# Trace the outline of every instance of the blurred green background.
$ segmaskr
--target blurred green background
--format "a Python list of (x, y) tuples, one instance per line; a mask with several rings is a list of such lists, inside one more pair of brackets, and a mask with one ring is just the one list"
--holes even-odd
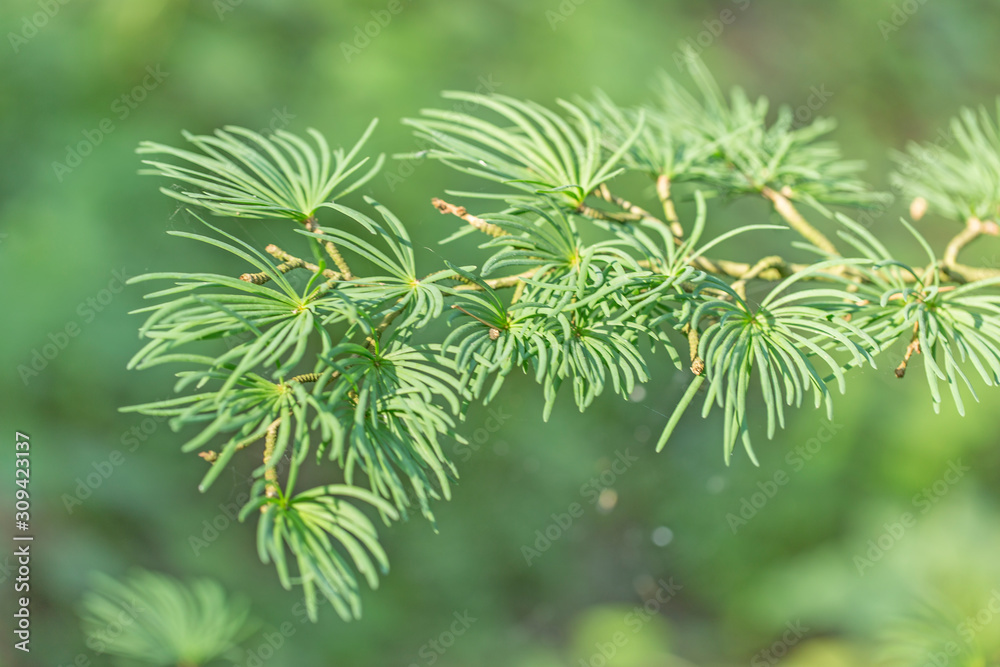
[[(719, 422), (687, 418), (663, 454), (651, 448), (682, 388), (662, 359), (652, 382), (626, 402), (607, 396), (581, 416), (566, 399), (543, 425), (537, 389), (528, 381), (512, 381), (491, 409), (473, 407), (464, 430), (476, 446), (456, 455), (462, 477), (451, 503), (437, 505), (439, 535), (419, 517), (382, 532), (393, 565), (379, 592), (366, 594), (364, 620), (347, 625), (326, 608), (319, 624), (303, 623), (298, 592), (285, 592), (255, 554), (253, 526), (232, 524), (224, 509), (246, 489), (236, 472), (202, 496), (194, 489), (205, 464), (179, 452), (180, 436), (155, 421), (117, 412), (119, 406), (166, 396), (168, 375), (125, 371), (134, 350), (143, 287), (120, 289), (118, 280), (150, 270), (245, 270), (212, 250), (164, 234), (197, 224), (137, 171), (136, 144), (144, 139), (178, 144), (181, 129), (205, 133), (225, 123), (298, 132), (316, 126), (336, 144), (352, 144), (372, 116), (382, 118), (372, 151), (409, 152), (416, 144), (399, 120), (439, 101), (440, 89), (486, 90), (549, 102), (600, 87), (622, 103), (643, 100), (658, 69), (677, 73), (674, 55), (681, 40), (692, 40), (722, 81), (798, 108), (824, 90), (820, 113), (841, 119), (837, 135), (848, 155), (868, 160), (870, 182), (886, 189), (889, 151), (912, 139), (933, 139), (960, 106), (990, 103), (1000, 91), (1000, 2), (841, 0), (826, 2), (634, 0), (502, 0), (478, 3), (408, 3), (365, 44), (357, 33), (390, 3), (314, 0), (5, 0), (0, 9), (5, 43), (0, 48), (0, 283), (2, 347), (3, 498), (11, 498), (12, 432), (30, 433), (33, 450), (33, 653), (15, 656), (5, 629), (0, 663), (22, 665), (112, 664), (84, 644), (75, 609), (93, 570), (119, 576), (135, 565), (184, 577), (208, 576), (249, 597), (263, 628), (247, 640), (240, 664), (390, 666), (432, 665), (646, 667), (677, 665), (992, 665), (1000, 658), (1000, 448), (996, 447), (1000, 393), (988, 392), (963, 420), (949, 404), (935, 416), (918, 368), (901, 383), (885, 368), (856, 374), (831, 426), (808, 407), (772, 442), (757, 434), (759, 469), (739, 455), (730, 469), (723, 466)], [(429, 206), (429, 198), (463, 182), (440, 164), (391, 162), (366, 189), (402, 216), (418, 242), (446, 258), (470, 263), (462, 247), (434, 245), (454, 225)], [(871, 221), (876, 234), (920, 258), (898, 223), (905, 201)], [(762, 204), (712, 205), (712, 229), (769, 214)], [(998, 264), (1000, 244), (992, 239), (969, 250), (968, 263)], [(52, 341), (66, 344), (38, 373), (18, 372)], [(11, 603), (11, 562), (6, 538), (0, 554), (3, 605)], [(270, 226), (252, 221), (233, 225), (258, 243), (272, 240)], [(769, 253), (766, 235), (744, 240), (737, 250), (752, 259)], [(920, 228), (939, 242), (958, 230), (929, 217)], [(524, 548), (541, 546), (537, 530), (557, 537), (528, 564)], [(576, 502), (583, 510), (565, 529), (555, 520)], [(83, 140), (97, 145), (78, 161), (66, 152)], [(276, 652), (265, 648), (281, 626), (291, 629)], [(0, 525), (12, 525), (11, 503), (3, 500)], [(427, 250), (424, 267), (437, 269), (441, 259)], [(635, 462), (611, 468), (618, 455)]]

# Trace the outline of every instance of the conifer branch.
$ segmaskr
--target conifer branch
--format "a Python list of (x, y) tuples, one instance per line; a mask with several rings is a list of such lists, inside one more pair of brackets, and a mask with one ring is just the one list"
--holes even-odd
[(277, 498), (280, 494), (280, 489), (278, 485), (278, 481), (277, 468), (270, 463), (274, 454), (277, 437), (278, 428), (283, 418), (280, 417), (276, 419), (267, 427), (265, 439), (265, 446), (263, 454), (263, 463), (266, 468), (264, 476), (266, 482), (265, 491), (266, 498)]
[[(351, 280), (353, 275), (349, 266), (334, 243), (328, 240), (323, 240), (322, 244), (327, 253), (337, 267), (343, 280)], [(323, 233), (319, 227), (318, 222), (315, 216), (310, 216), (303, 222), (308, 232), (322, 235)]]
[(909, 362), (913, 354), (919, 354), (921, 351), (919, 336), (919, 322), (914, 324), (912, 337), (905, 351), (904, 357), (894, 371), (895, 376), (900, 379), (904, 378)]
[(503, 229), (476, 216), (468, 213), (465, 207), (453, 205), (438, 198), (434, 198), (430, 201), (434, 207), (438, 209), (440, 213), (454, 215), (464, 220), (479, 231), (494, 237), (502, 236), (506, 234)]
[[(680, 241), (683, 231), (679, 225), (669, 225), (659, 218), (640, 206), (635, 204), (630, 201), (611, 193), (606, 183), (602, 184), (593, 194), (601, 199), (617, 206), (625, 211), (625, 215), (610, 213), (582, 205), (578, 208), (578, 212), (588, 217), (626, 223), (647, 220), (669, 227), (673, 235)], [(676, 213), (672, 222), (676, 222)]]
[(607, 211), (595, 208), (581, 202), (574, 210), (574, 212), (589, 218), (599, 220), (624, 224), (634, 223), (644, 219), (644, 215), (631, 212), (617, 212)]
[(773, 204), (775, 210), (794, 230), (820, 250), (832, 256), (840, 256), (839, 252), (830, 240), (803, 217), (789, 199), (790, 191), (778, 192), (766, 186), (761, 189), (761, 194)]
[(943, 259), (942, 264), (946, 272), (952, 277), (963, 282), (969, 282), (1000, 277), (1000, 270), (996, 269), (967, 266), (959, 263), (958, 258), (961, 251), (973, 241), (984, 235), (996, 236), (1000, 235), (1000, 227), (994, 221), (983, 221), (975, 217), (967, 219), (965, 228), (950, 241), (946, 248)]
[(700, 335), (696, 327), (687, 324), (682, 328), (682, 332), (686, 334), (688, 342), (690, 361), (691, 362), (690, 369), (694, 375), (699, 376), (703, 374), (705, 369), (705, 364), (703, 359), (699, 355)]
[(671, 184), (669, 176), (665, 174), (661, 174), (657, 177), (656, 186), (657, 195), (663, 209), (665, 218), (674, 236), (678, 239), (684, 237), (684, 230), (679, 220), (671, 194)]
[[(200, 152), (144, 143), (141, 152), (165, 155), (177, 164), (150, 161), (151, 172), (185, 185), (167, 194), (220, 215), (276, 219), (303, 225), (335, 265), (330, 270), (271, 245), (261, 249), (206, 221), (207, 235), (173, 231), (174, 236), (207, 244), (254, 266), (239, 278), (205, 272), (148, 274), (132, 282), (168, 281), (170, 287), (153, 292), (140, 333), (145, 340), (129, 368), (184, 363), (174, 397), (130, 408), (192, 430), (181, 451), (198, 453), (209, 464), (199, 488), (208, 489), (239, 451), (264, 440), (264, 453), (242, 516), (259, 509), (258, 542), (261, 560), (274, 563), (283, 586), (302, 586), (310, 618), (315, 620), (321, 593), (345, 620), (360, 615), (359, 576), (374, 587), (389, 563), (366, 516), (345, 499), (368, 503), (389, 523), (416, 509), (431, 520), (435, 500), (448, 498), (457, 470), (440, 443), (461, 439), (461, 422), (471, 401), (493, 401), (510, 374), (524, 371), (538, 384), (544, 418), (567, 387), (582, 411), (608, 391), (627, 397), (656, 370), (646, 340), (676, 361), (688, 357), (693, 378), (665, 425), (655, 449), (660, 450), (705, 385), (702, 415), (721, 410), (724, 460), (728, 463), (738, 441), (755, 464), (751, 423), (763, 420), (769, 438), (786, 425), (785, 409), (809, 402), (832, 410), (834, 387), (845, 391), (847, 371), (866, 364), (896, 343), (908, 343), (895, 375), (903, 377), (914, 354), (922, 354), (933, 407), (939, 409), (944, 382), (961, 412), (963, 387), (1000, 385), (1000, 270), (961, 265), (960, 254), (980, 236), (1000, 234), (993, 217), (1000, 211), (1000, 134), (988, 116), (965, 113), (955, 130), (984, 140), (960, 142), (964, 155), (938, 150), (932, 177), (898, 175), (900, 189), (923, 202), (914, 213), (932, 211), (966, 223), (940, 255), (915, 228), (906, 225), (927, 256), (916, 266), (901, 261), (869, 229), (845, 216), (835, 217), (847, 256), (799, 213), (791, 198), (827, 205), (864, 205), (874, 197), (833, 143), (816, 141), (833, 127), (820, 119), (797, 129), (786, 112), (775, 121), (742, 94), (727, 100), (696, 58), (690, 63), (699, 95), (666, 94), (639, 109), (622, 109), (609, 100), (550, 107), (498, 95), (447, 94), (489, 115), (430, 109), (407, 121), (430, 146), (426, 155), (508, 193), (477, 190), (463, 194), (503, 204), (488, 220), (436, 197), (434, 207), (490, 237), (471, 261), (421, 270), (407, 226), (377, 200), (344, 198), (372, 177), (382, 160), (363, 173), (359, 152), (374, 124), (350, 150), (331, 150), (321, 133), (263, 135), (232, 127), (208, 137), (185, 136)], [(767, 199), (785, 222), (829, 259), (793, 264), (777, 249), (753, 263), (706, 257), (719, 242), (776, 228), (748, 223), (703, 239), (715, 208), (706, 192)], [(655, 198), (635, 203), (612, 193), (609, 183), (624, 172), (655, 177)], [(294, 493), (295, 481), (306, 460), (346, 481)], [(670, 190), (675, 182), (691, 188), (699, 208), (689, 227), (681, 224)], [(331, 207), (351, 225), (318, 226), (318, 209)], [(750, 281), (775, 283), (751, 304), (746, 297)], [(314, 273), (305, 286), (293, 285), (285, 275), (299, 268)], [(291, 462), (283, 490), (275, 463), (287, 452)], [(367, 278), (354, 276), (349, 264), (357, 259), (376, 270)], [(763, 240), (788, 243), (784, 235), (768, 234)]]
[(746, 285), (747, 281), (757, 278), (766, 271), (773, 270), (780, 276), (787, 271), (786, 262), (779, 256), (769, 256), (761, 259), (740, 276), (738, 280), (731, 285), (732, 289), (738, 293), (742, 298), (746, 299)]
[[(343, 280), (342, 275), (329, 269), (322, 269), (317, 265), (292, 255), (272, 243), (265, 247), (266, 252), (282, 262), (276, 267), (282, 274), (297, 268), (304, 268), (314, 273), (319, 273), (328, 278), (335, 281)], [(265, 284), (271, 277), (265, 272), (253, 274), (242, 274), (239, 279), (256, 284)]]
[[(518, 287), (524, 284), (524, 279), (533, 277), (537, 271), (533, 269), (518, 274), (489, 279), (483, 279), (483, 282), (492, 289), (503, 289), (513, 287)], [(457, 291), (464, 291), (468, 290), (479, 291), (483, 289), (480, 285), (473, 282), (468, 282), (455, 288)]]

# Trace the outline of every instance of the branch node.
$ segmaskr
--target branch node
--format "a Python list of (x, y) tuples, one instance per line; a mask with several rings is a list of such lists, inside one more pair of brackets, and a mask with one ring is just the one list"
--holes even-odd
[(434, 198), (430, 201), (434, 207), (438, 209), (440, 213), (454, 215), (464, 220), (473, 227), (482, 232), (494, 237), (504, 236), (508, 233), (498, 226), (487, 221), (477, 216), (470, 214), (465, 207), (453, 205), (439, 198)]

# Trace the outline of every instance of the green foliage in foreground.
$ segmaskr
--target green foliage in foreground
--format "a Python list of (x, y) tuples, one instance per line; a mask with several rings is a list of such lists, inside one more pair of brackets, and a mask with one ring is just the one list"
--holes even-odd
[(99, 655), (107, 654), (158, 666), (186, 666), (201, 665), (220, 658), (240, 659), (238, 646), (254, 628), (246, 600), (230, 598), (214, 580), (200, 580), (184, 583), (164, 575), (136, 570), (120, 581), (99, 574), (92, 588), (83, 598), (81, 612), (83, 628), (88, 637), (86, 645)]
[[(406, 223), (369, 196), (362, 205), (343, 199), (375, 173), (359, 155), (373, 125), (351, 150), (331, 152), (321, 134), (311, 131), (311, 142), (282, 130), (268, 137), (230, 127), (211, 136), (186, 136), (197, 152), (151, 143), (140, 146), (151, 171), (180, 183), (164, 193), (222, 216), (289, 219), (299, 226), (304, 253), (251, 245), (218, 223), (201, 234), (171, 233), (239, 257), (249, 271), (238, 277), (209, 272), (149, 274), (131, 282), (159, 282), (139, 335), (147, 341), (129, 366), (181, 365), (174, 397), (127, 409), (170, 418), (173, 428), (191, 433), (182, 450), (199, 453), (210, 465), (200, 488), (207, 488), (236, 456), (260, 461), (244, 517), (257, 517), (259, 557), (274, 564), (285, 588), (301, 584), (312, 619), (322, 593), (345, 620), (360, 615), (359, 573), (374, 588), (389, 565), (365, 506), (388, 524), (415, 508), (432, 521), (432, 501), (448, 497), (457, 472), (441, 445), (462, 439), (460, 423), (469, 402), (494, 400), (509, 374), (522, 371), (539, 383), (546, 417), (564, 385), (582, 411), (608, 389), (623, 397), (656, 373), (673, 370), (692, 378), (657, 444), (662, 448), (687, 407), (698, 399), (703, 417), (722, 414), (722, 451), (727, 463), (738, 443), (752, 460), (751, 436), (759, 419), (769, 438), (785, 423), (786, 409), (807, 401), (830, 412), (851, 368), (871, 364), (898, 341), (906, 351), (883, 371), (902, 377), (919, 356), (935, 410), (948, 392), (961, 412), (967, 397), (1000, 381), (1000, 272), (959, 263), (960, 250), (979, 236), (998, 232), (1000, 148), (995, 118), (965, 111), (954, 130), (961, 153), (913, 148), (902, 160), (896, 185), (915, 198), (914, 218), (929, 208), (944, 224), (960, 223), (955, 238), (938, 253), (904, 220), (927, 256), (917, 266), (903, 262), (866, 228), (828, 205), (867, 206), (880, 200), (859, 179), (860, 163), (845, 160), (826, 137), (834, 125), (823, 118), (799, 128), (786, 108), (770, 123), (767, 104), (738, 90), (725, 97), (699, 61), (690, 59), (695, 93), (664, 77), (653, 101), (636, 109), (620, 107), (603, 95), (551, 108), (505, 96), (447, 93), (476, 114), (428, 109), (407, 122), (428, 147), (420, 155), (487, 182), (485, 190), (448, 194), (478, 202), (476, 212), (436, 198), (434, 205), (461, 226), (456, 236), (482, 235), (483, 262), (418, 269)], [(711, 202), (738, 197), (758, 197), (773, 206), (774, 218), (705, 237)], [(811, 261), (796, 263), (778, 254), (750, 261), (720, 258), (714, 251), (723, 240), (763, 231)], [(629, 174), (646, 180), (650, 203), (634, 204), (612, 192)], [(329, 485), (297, 491), (299, 473), (307, 463), (333, 470)], [(680, 220), (675, 203), (679, 185), (697, 207), (692, 219)], [(823, 224), (820, 230), (799, 211), (805, 204)], [(762, 298), (750, 298), (747, 287), (768, 285)], [(448, 320), (449, 333), (436, 338), (438, 320)], [(306, 278), (296, 286), (287, 277), (293, 271)]]

